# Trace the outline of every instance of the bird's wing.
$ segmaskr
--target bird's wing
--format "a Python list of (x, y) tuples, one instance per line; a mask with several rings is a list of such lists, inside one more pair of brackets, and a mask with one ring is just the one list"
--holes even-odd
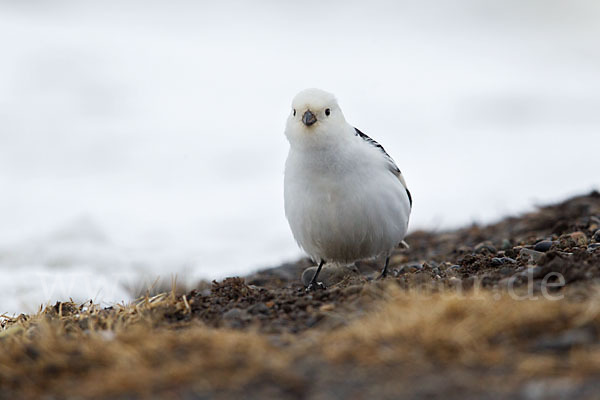
[(400, 170), (397, 166), (394, 161), (385, 150), (383, 146), (373, 139), (358, 129), (354, 127), (356, 136), (360, 137), (366, 142), (375, 147), (379, 149), (385, 157), (389, 163), (389, 168), (392, 173), (397, 177), (404, 187), (407, 193), (409, 200), (410, 205), (412, 209), (412, 197), (404, 178)]

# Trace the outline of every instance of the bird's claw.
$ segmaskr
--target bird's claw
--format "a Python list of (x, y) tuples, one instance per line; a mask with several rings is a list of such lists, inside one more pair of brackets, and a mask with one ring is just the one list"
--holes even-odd
[(379, 274), (377, 278), (375, 279), (379, 281), (380, 280), (385, 280), (383, 279), (387, 278), (388, 274), (386, 273), (383, 273)]
[(326, 288), (326, 286), (322, 283), (324, 282), (313, 282), (315, 283), (311, 283), (306, 287), (305, 291), (308, 292), (315, 291), (319, 289), (321, 290), (325, 290)]

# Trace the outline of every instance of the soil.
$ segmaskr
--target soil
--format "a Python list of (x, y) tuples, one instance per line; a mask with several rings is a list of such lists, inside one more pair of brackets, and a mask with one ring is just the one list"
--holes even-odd
[[(243, 330), (251, 326), (268, 333), (297, 333), (317, 326), (332, 328), (344, 323), (327, 317), (327, 313), (319, 310), (328, 304), (345, 309), (344, 321), (356, 309), (361, 315), (386, 284), (393, 283), (405, 289), (418, 287), (429, 290), (462, 290), (485, 289), (497, 292), (512, 288), (521, 296), (525, 296), (524, 291), (533, 290), (533, 296), (540, 295), (544, 278), (549, 285), (545, 287), (550, 296), (571, 295), (567, 288), (581, 287), (586, 288), (600, 279), (600, 193), (594, 192), (586, 196), (577, 197), (556, 205), (547, 206), (523, 216), (507, 218), (496, 224), (483, 227), (476, 225), (448, 232), (417, 231), (408, 236), (409, 249), (400, 248), (391, 256), (390, 275), (383, 282), (376, 279), (383, 265), (383, 260), (357, 262), (355, 272), (340, 276), (340, 280), (324, 290), (317, 290), (307, 293), (300, 279), (303, 271), (315, 265), (308, 259), (260, 271), (244, 278), (228, 278), (221, 282), (203, 283), (204, 289), (193, 290), (188, 296), (193, 313), (189, 318), (199, 318), (208, 325), (215, 327), (227, 326)], [(550, 242), (544, 251), (533, 250), (539, 242)]]
[[(487, 226), (474, 225), (449, 232), (416, 231), (405, 238), (411, 248), (399, 248), (392, 256), (388, 278), (376, 280), (383, 260), (366, 261), (329, 278), (326, 289), (307, 292), (299, 277), (313, 264), (308, 259), (213, 283), (201, 283), (192, 291), (148, 298), (136, 305), (99, 310), (62, 302), (37, 315), (3, 320), (4, 332), (15, 331), (0, 337), (0, 345), (7, 353), (0, 357), (0, 398), (46, 395), (50, 398), (223, 398), (332, 399), (345, 398), (546, 399), (597, 398), (600, 385), (600, 193), (594, 192)], [(76, 367), (39, 365), (45, 354), (50, 361), (64, 353), (44, 347), (43, 323), (60, 322), (52, 338), (54, 348), (59, 348), (70, 334), (82, 338), (78, 345), (116, 350), (112, 358), (103, 358), (91, 351), (78, 349)], [(129, 335), (141, 326), (153, 337), (133, 341)], [(160, 348), (169, 349), (151, 363), (144, 357)], [(127, 384), (106, 380), (116, 375), (129, 376)], [(121, 357), (127, 350), (140, 353), (125, 363)], [(180, 368), (176, 379), (164, 372)], [(126, 374), (137, 368), (139, 379)], [(115, 333), (106, 345), (106, 331)], [(198, 335), (202, 340), (183, 340)]]

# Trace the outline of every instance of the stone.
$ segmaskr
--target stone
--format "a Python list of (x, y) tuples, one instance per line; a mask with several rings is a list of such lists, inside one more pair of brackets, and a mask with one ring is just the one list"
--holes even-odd
[(583, 246), (587, 245), (587, 237), (583, 232), (579, 231), (570, 234), (570, 237), (575, 244), (579, 246)]
[(225, 325), (230, 328), (237, 329), (243, 328), (251, 319), (251, 318), (247, 311), (237, 308), (233, 308), (224, 313), (222, 317)]
[(593, 243), (588, 246), (587, 251), (591, 253), (592, 252), (596, 251), (600, 249), (600, 243)]
[(244, 310), (237, 308), (232, 308), (223, 314), (223, 319), (230, 320), (234, 319), (238, 319), (247, 317), (247, 312)]
[(598, 230), (593, 234), (592, 239), (596, 242), (600, 242), (600, 229)]
[(520, 257), (527, 258), (533, 261), (533, 262), (537, 262), (544, 254), (544, 253), (534, 250), (526, 248), (522, 248), (519, 253)]
[(404, 266), (410, 271), (408, 272), (414, 272), (420, 270), (424, 268), (424, 265), (420, 264), (412, 264)]
[(491, 264), (494, 266), (499, 266), (503, 264), (503, 262), (501, 258), (494, 257), (493, 259), (492, 257)]
[(421, 266), (422, 269), (429, 270), (433, 270), (433, 268), (437, 267), (437, 263), (436, 263), (433, 261), (429, 262), (424, 262)]
[(266, 314), (269, 312), (269, 308), (265, 303), (261, 302), (253, 305), (248, 308), (248, 311), (252, 314)]
[(489, 241), (485, 241), (480, 243), (475, 246), (474, 251), (474, 252), (479, 253), (489, 252), (493, 254), (494, 252), (495, 254), (497, 250)]
[(402, 266), (394, 271), (395, 275), (398, 276), (407, 273), (411, 272), (415, 272), (424, 269), (423, 265), (419, 264), (408, 264)]
[(541, 241), (535, 244), (534, 249), (536, 251), (543, 252), (547, 252), (551, 248), (554, 243), (554, 242), (547, 240), (543, 240), (545, 241)]
[(506, 264), (513, 264), (517, 261), (509, 257), (494, 257), (493, 259), (492, 257), (491, 264), (494, 266), (498, 266)]

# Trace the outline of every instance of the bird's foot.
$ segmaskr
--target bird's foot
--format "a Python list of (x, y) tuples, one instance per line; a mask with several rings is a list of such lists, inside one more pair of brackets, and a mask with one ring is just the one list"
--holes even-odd
[(388, 275), (387, 270), (386, 272), (382, 272), (381, 275), (380, 273), (376, 279), (376, 280), (380, 281), (378, 280), (384, 280)]
[(318, 290), (325, 290), (326, 288), (326, 286), (322, 283), (324, 282), (313, 282), (308, 285), (305, 290), (306, 292), (310, 292)]

